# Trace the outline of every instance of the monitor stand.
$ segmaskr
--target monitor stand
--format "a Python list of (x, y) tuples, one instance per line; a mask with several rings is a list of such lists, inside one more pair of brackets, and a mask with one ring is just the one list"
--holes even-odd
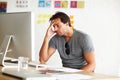
[(2, 44), (1, 45), (0, 60), (0, 64), (3, 66), (5, 66), (4, 62), (6, 61), (4, 61), (7, 53), (8, 52), (10, 51), (8, 50), (11, 40), (13, 37), (13, 35), (6, 35), (4, 39)]

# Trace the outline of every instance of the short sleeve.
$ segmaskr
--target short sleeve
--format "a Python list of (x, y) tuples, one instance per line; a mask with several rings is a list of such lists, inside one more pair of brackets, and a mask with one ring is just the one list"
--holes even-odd
[(83, 40), (82, 49), (83, 47), (83, 53), (88, 53), (94, 51), (94, 47), (91, 39), (90, 36), (86, 35)]
[(51, 47), (57, 49), (56, 43), (55, 36), (51, 38), (49, 42), (49, 47)]

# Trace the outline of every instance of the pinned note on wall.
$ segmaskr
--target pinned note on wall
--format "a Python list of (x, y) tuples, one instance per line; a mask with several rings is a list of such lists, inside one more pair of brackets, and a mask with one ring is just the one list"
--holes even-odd
[(53, 1), (49, 0), (38, 0), (38, 7), (44, 8), (42, 7), (46, 8), (44, 7), (50, 8), (51, 6), (51, 2)]
[(74, 15), (70, 15), (69, 18), (70, 16), (70, 22), (73, 28), (74, 26)]
[(19, 8), (25, 8), (29, 7), (29, 0), (16, 0), (16, 7)]
[(85, 5), (84, 1), (78, 1), (77, 4), (77, 8), (84, 8), (85, 6)]
[(38, 14), (37, 19), (37, 24), (44, 24), (49, 21), (49, 19), (51, 16), (51, 14), (46, 14), (48, 13), (44, 14)]
[(54, 1), (54, 8), (61, 8), (61, 1)]
[(62, 1), (61, 3), (61, 7), (64, 8), (68, 8), (68, 1)]

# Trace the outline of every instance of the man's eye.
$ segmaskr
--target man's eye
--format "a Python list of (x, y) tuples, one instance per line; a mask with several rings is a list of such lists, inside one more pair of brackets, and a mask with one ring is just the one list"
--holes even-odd
[(58, 27), (59, 27), (59, 25), (55, 25)]

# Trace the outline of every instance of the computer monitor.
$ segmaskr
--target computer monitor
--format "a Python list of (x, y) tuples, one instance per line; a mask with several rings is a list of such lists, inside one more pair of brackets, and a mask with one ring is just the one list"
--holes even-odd
[(1, 44), (5, 41), (3, 41), (6, 36), (12, 35), (8, 48), (8, 51), (6, 55), (7, 57), (16, 58), (16, 59), (20, 56), (29, 57), (30, 60), (35, 60), (34, 42), (34, 14), (31, 12), (18, 12), (14, 13), (0, 13), (0, 45), (3, 45)]

